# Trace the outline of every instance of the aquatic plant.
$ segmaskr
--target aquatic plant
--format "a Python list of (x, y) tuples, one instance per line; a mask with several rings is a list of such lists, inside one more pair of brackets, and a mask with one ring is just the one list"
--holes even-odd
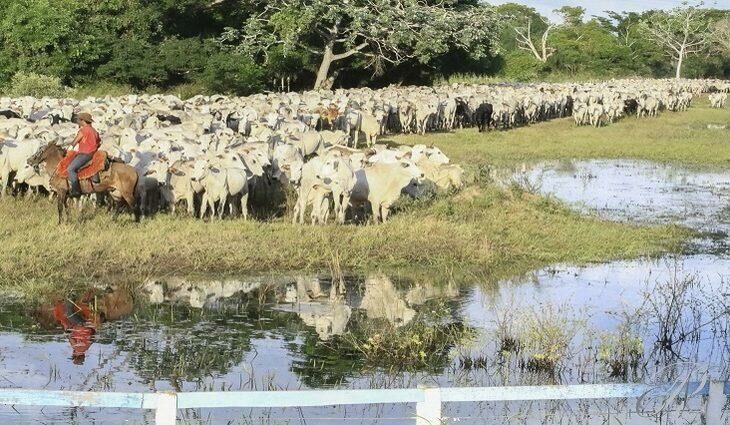
[(368, 320), (360, 318), (351, 331), (327, 344), (330, 349), (347, 356), (361, 357), (365, 367), (376, 367), (394, 371), (411, 370), (426, 370), (437, 371), (448, 363), (448, 354), (453, 347), (476, 336), (475, 330), (461, 322), (452, 320), (448, 306), (442, 302), (434, 302), (431, 308), (425, 308), (408, 324), (398, 327), (385, 320)]
[(555, 371), (568, 356), (570, 343), (575, 332), (575, 323), (568, 318), (564, 311), (559, 308), (548, 305), (539, 310), (533, 309), (523, 310), (516, 318), (515, 329), (514, 346), (519, 347), (520, 363), (522, 367), (532, 371)]
[(610, 376), (615, 377), (627, 377), (630, 370), (637, 368), (640, 360), (644, 354), (644, 344), (642, 339), (638, 334), (635, 323), (631, 320), (631, 316), (627, 315), (625, 320), (620, 323), (616, 330), (611, 332), (604, 332), (600, 334), (597, 349), (597, 360), (601, 363), (608, 369)]

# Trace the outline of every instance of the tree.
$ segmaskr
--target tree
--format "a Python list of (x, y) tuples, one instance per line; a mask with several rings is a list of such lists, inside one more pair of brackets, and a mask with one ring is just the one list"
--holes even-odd
[(548, 61), (548, 66), (552, 71), (594, 77), (620, 76), (630, 74), (634, 74), (638, 71), (636, 61), (632, 59), (631, 49), (623, 43), (597, 20), (592, 20), (576, 25), (562, 25), (553, 33), (552, 42), (556, 49), (556, 54)]
[(513, 28), (516, 33), (517, 48), (531, 52), (539, 61), (543, 63), (547, 62), (548, 58), (554, 54), (555, 49), (547, 45), (548, 38), (551, 30), (555, 28), (557, 25), (549, 22), (548, 20), (543, 18), (546, 27), (543, 33), (540, 37), (541, 41), (540, 45), (541, 49), (540, 51), (536, 48), (532, 38), (532, 19), (528, 18), (526, 27), (515, 27)]
[(5, 56), (1, 62), (8, 62), (10, 66), (6, 70), (6, 78), (17, 71), (35, 71), (42, 70), (45, 74), (61, 77), (65, 77), (73, 67), (75, 61), (83, 60), (82, 51), (90, 41), (78, 36), (78, 21), (82, 15), (82, 4), (76, 0), (61, 0), (57, 2), (49, 0), (17, 0), (3, 6), (0, 12), (0, 55)]
[(585, 8), (578, 6), (564, 6), (559, 9), (553, 10), (562, 16), (563, 21), (565, 25), (573, 27), (578, 26), (583, 22), (583, 18), (585, 13)]
[(642, 28), (647, 37), (662, 47), (666, 55), (670, 57), (675, 64), (675, 78), (680, 79), (684, 60), (689, 56), (699, 53), (706, 48), (710, 35), (709, 22), (706, 16), (706, 11), (696, 6), (676, 7), (669, 11), (658, 11), (642, 22)]
[(485, 56), (496, 41), (499, 31), (499, 20), (491, 7), (462, 4), (447, 0), (436, 4), (415, 0), (276, 0), (264, 2), (261, 13), (248, 19), (242, 30), (228, 29), (220, 39), (223, 44), (234, 44), (234, 49), (255, 57), (263, 55), (265, 61), (269, 50), (282, 44), (285, 50), (303, 49), (318, 57), (319, 61), (314, 88), (330, 88), (334, 80), (332, 69), (333, 64), (351, 58), (367, 58), (366, 67), (382, 73), (386, 65), (394, 65), (415, 58), (424, 63), (454, 48), (464, 49), (477, 58)]
[(712, 35), (711, 39), (715, 45), (716, 50), (720, 53), (725, 53), (730, 54), (730, 16), (716, 21), (712, 28)]

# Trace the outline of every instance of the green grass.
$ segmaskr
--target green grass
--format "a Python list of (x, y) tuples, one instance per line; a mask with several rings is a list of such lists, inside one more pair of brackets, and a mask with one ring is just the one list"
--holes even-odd
[(662, 112), (658, 118), (642, 118), (628, 117), (604, 128), (576, 127), (572, 118), (560, 119), (507, 131), (492, 131), (480, 134), (474, 129), (459, 130), (452, 133), (440, 133), (423, 136), (413, 135), (389, 137), (391, 141), (407, 144), (433, 144), (439, 147), (457, 163), (464, 164), (467, 168), (482, 164), (494, 167), (511, 166), (545, 160), (607, 158), (628, 158), (696, 165), (730, 165), (730, 130), (712, 130), (707, 128), (707, 124), (730, 124), (730, 108), (711, 109), (705, 97), (696, 100), (692, 107), (686, 112)]
[(579, 216), (556, 202), (524, 192), (472, 186), (453, 198), (445, 198), (398, 213), (388, 224), (378, 226), (332, 225), (321, 227), (292, 225), (282, 220), (271, 222), (228, 220), (209, 223), (189, 218), (161, 215), (138, 226), (125, 216), (115, 220), (104, 212), (96, 212), (89, 206), (85, 212), (74, 211), (70, 224), (56, 225), (54, 205), (48, 200), (5, 199), (0, 204), (0, 285), (17, 288), (48, 287), (48, 283), (68, 285), (108, 280), (139, 281), (147, 277), (204, 273), (238, 273), (301, 270), (327, 270), (335, 252), (339, 255), (339, 266), (348, 271), (405, 268), (432, 270), (444, 274), (469, 272), (496, 278), (525, 272), (535, 267), (557, 262), (583, 263), (657, 253), (677, 247), (688, 235), (687, 231), (674, 227), (644, 227), (605, 222), (595, 218)]
[[(105, 212), (88, 208), (83, 212), (74, 211), (70, 224), (56, 225), (54, 204), (47, 199), (30, 200), (6, 198), (0, 202), (0, 286), (30, 292), (110, 280), (136, 283), (148, 277), (201, 274), (233, 274), (303, 270), (318, 271), (342, 268), (350, 272), (410, 270), (427, 279), (458, 278), (487, 281), (515, 275), (560, 261), (579, 264), (663, 253), (680, 248), (691, 232), (674, 226), (641, 226), (618, 223), (578, 215), (556, 201), (516, 188), (501, 189), (481, 182), (471, 184), (459, 194), (425, 202), (406, 202), (388, 224), (379, 226), (332, 225), (320, 227), (290, 225), (288, 218), (269, 221), (226, 220), (209, 223), (185, 217), (161, 215), (138, 226), (127, 215), (115, 221)], [(482, 169), (515, 165), (525, 162), (579, 158), (635, 158), (698, 165), (730, 165), (730, 139), (728, 130), (706, 130), (706, 123), (730, 123), (730, 109), (712, 111), (702, 99), (686, 113), (663, 113), (660, 118), (637, 120), (631, 117), (603, 129), (575, 128), (570, 118), (503, 132), (496, 131), (482, 134), (469, 130), (423, 136), (393, 136), (395, 142), (436, 144), (474, 176)]]

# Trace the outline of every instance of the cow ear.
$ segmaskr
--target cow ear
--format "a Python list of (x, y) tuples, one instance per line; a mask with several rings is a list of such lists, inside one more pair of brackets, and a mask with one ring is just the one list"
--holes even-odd
[(408, 168), (410, 165), (410, 163), (406, 162), (401, 162), (401, 166), (404, 168)]

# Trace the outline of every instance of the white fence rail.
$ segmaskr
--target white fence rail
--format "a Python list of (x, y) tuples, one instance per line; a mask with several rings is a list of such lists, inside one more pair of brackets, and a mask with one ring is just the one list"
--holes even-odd
[[(34, 406), (130, 408), (155, 410), (155, 425), (175, 425), (178, 410), (190, 408), (256, 408), (309, 407), (343, 405), (416, 403), (416, 425), (437, 425), (442, 423), (442, 404), (448, 402), (481, 402), (557, 400), (606, 399), (637, 398), (649, 393), (655, 396), (667, 395), (677, 388), (671, 385), (659, 386), (640, 384), (610, 384), (602, 385), (534, 386), (459, 388), (420, 387), (416, 389), (368, 390), (334, 390), (251, 392), (198, 392), (178, 393), (170, 392), (148, 393), (81, 392), (73, 391), (54, 391), (7, 389), (0, 390), (0, 405)], [(701, 387), (696, 383), (689, 383), (684, 390), (684, 394), (707, 397), (705, 405), (706, 425), (720, 425), (724, 406), (730, 393), (730, 381), (724, 382), (712, 382)]]

